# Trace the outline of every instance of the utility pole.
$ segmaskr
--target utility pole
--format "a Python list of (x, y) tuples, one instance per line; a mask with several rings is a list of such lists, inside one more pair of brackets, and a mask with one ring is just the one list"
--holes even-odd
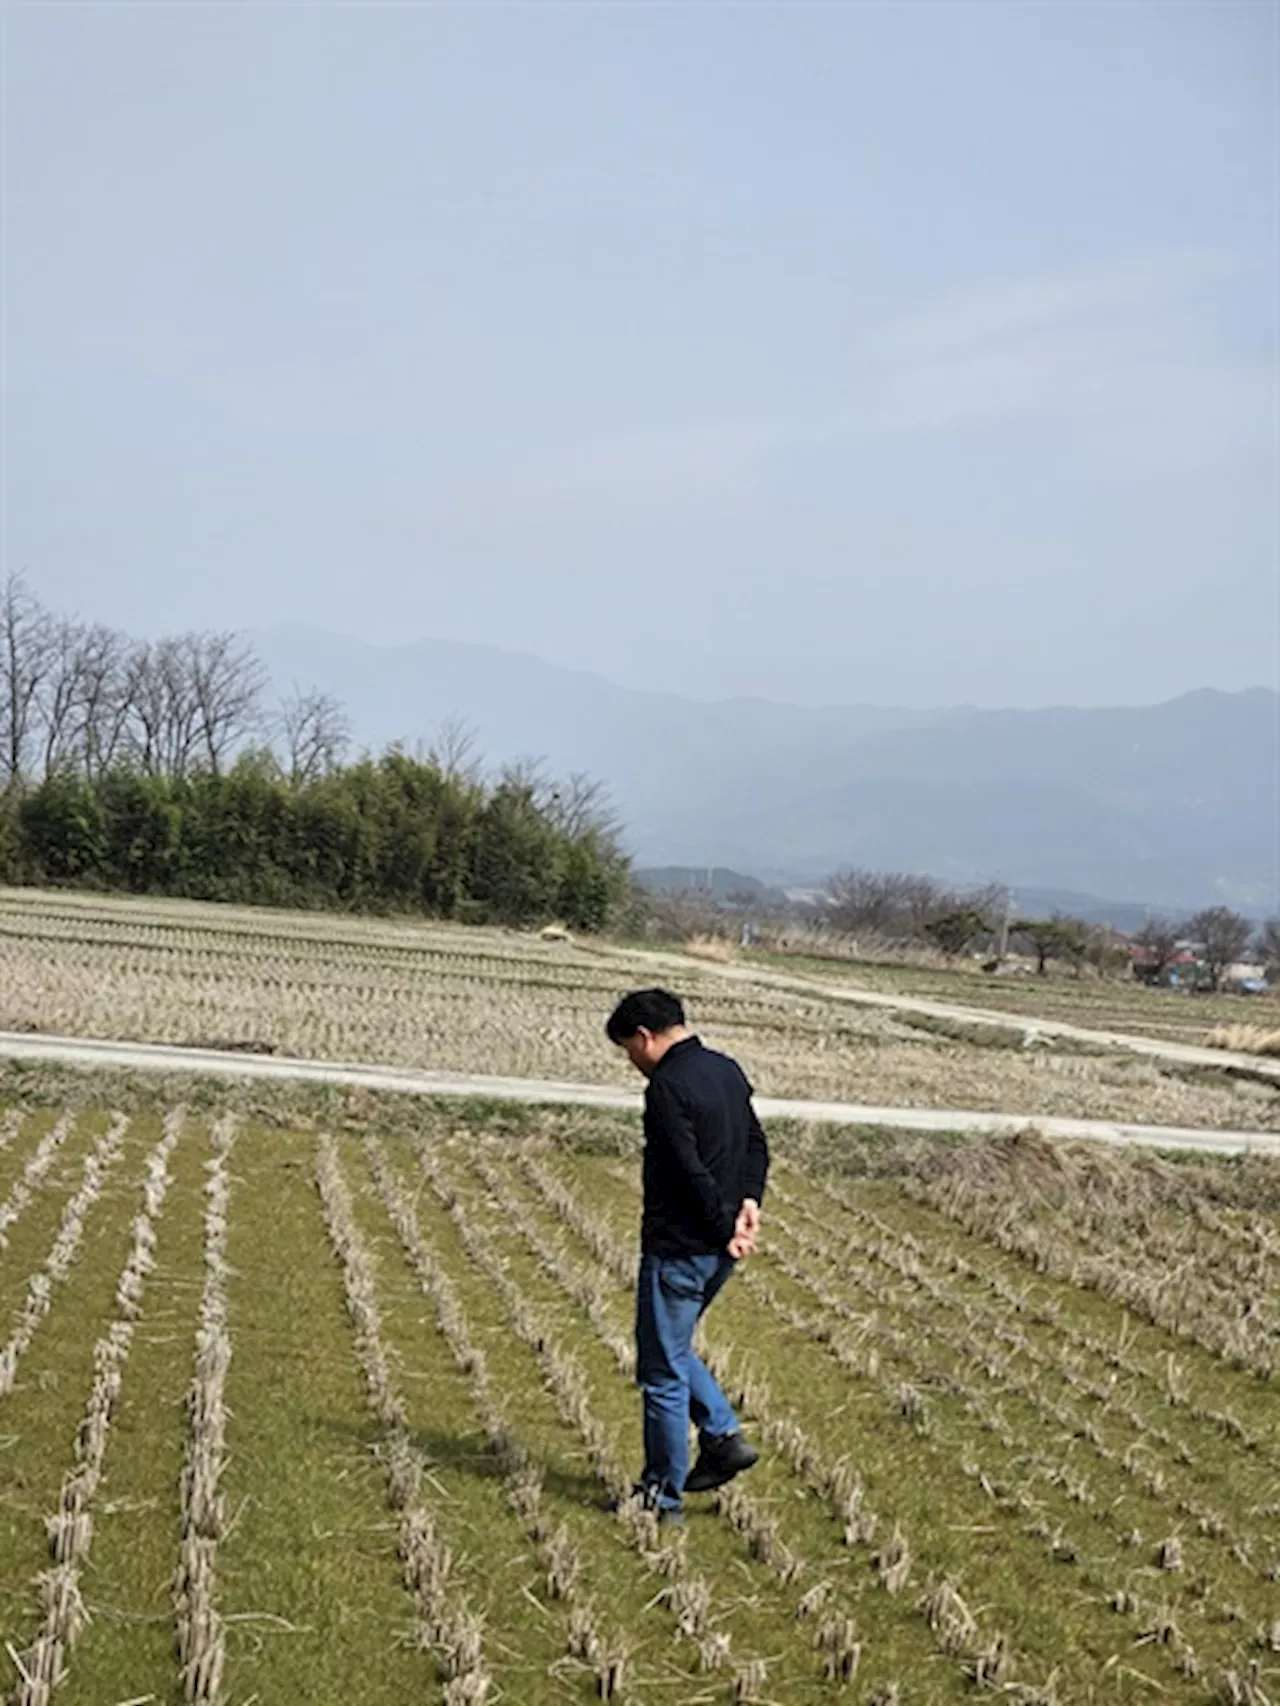
[(1008, 952), (1008, 943), (1013, 915), (1014, 893), (1010, 889), (1006, 896), (1006, 903), (1001, 925), (997, 956), (997, 964), (1002, 964)]

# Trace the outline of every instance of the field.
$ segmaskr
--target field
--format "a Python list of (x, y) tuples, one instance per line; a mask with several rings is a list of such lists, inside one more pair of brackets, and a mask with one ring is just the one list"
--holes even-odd
[[(625, 988), (655, 981), (675, 983), (705, 1039), (738, 1054), (761, 1094), (885, 1105), (955, 1108), (1247, 1130), (1275, 1130), (1280, 1102), (1277, 1087), (1041, 1039), (1028, 1048), (1020, 1031), (945, 1026), (832, 999), (818, 978), (804, 991), (770, 984), (768, 967), (707, 965), (671, 954), (646, 956), (607, 943), (542, 941), (535, 936), (434, 925), (10, 890), (0, 892), (0, 1027), (114, 1039), (250, 1048), (291, 1055), (592, 1082), (634, 1082), (603, 1036), (603, 1018)], [(1117, 1001), (1145, 1015), (1160, 996), (1099, 988), (1074, 998), (1073, 1018), (1099, 1024)], [(976, 1001), (989, 986), (957, 978), (950, 993)], [(1033, 993), (1050, 1004), (1068, 999), (1054, 983)], [(861, 965), (850, 969), (846, 981), (889, 975)], [(1199, 1005), (1170, 994), (1164, 1006), (1181, 1014)], [(1221, 1004), (1204, 1007), (1205, 1030)]]
[(720, 1500), (696, 1499), (684, 1531), (659, 1530), (635, 1507), (606, 1508), (639, 1466), (638, 1399), (631, 1384), (630, 1303), (638, 1197), (634, 1122), (621, 1117), (316, 1095), (274, 1102), (192, 1086), (188, 1107), (155, 1105), (135, 1085), (65, 1079), (0, 1114), (0, 1602), (0, 1686), (11, 1701), (90, 1706), (133, 1701), (385, 1706), (404, 1700), (546, 1702), (951, 1702), (991, 1689), (1016, 1702), (1203, 1701), (1262, 1706), (1280, 1695), (1280, 1162), (1166, 1160), (1021, 1140), (980, 1144), (779, 1131), (763, 1253), (745, 1263), (708, 1319), (707, 1348), (766, 1453), (760, 1466)]
[(757, 954), (753, 958), (779, 968), (803, 970), (829, 980), (850, 981), (888, 993), (916, 996), (1006, 1012), (1019, 1017), (1057, 1020), (1090, 1028), (1145, 1036), (1202, 1047), (1214, 1025), (1254, 1021), (1268, 1026), (1280, 1009), (1275, 997), (1255, 998), (1150, 988), (1129, 980), (1076, 977), (1057, 967), (1050, 978), (1026, 974), (991, 976), (972, 963), (938, 967)]

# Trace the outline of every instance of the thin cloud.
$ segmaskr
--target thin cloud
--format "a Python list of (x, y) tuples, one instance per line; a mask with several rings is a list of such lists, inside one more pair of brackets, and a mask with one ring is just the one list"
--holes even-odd
[(918, 309), (869, 328), (854, 340), (838, 385), (848, 400), (837, 406), (651, 429), (557, 449), (527, 459), (493, 484), (455, 497), (463, 508), (496, 501), (541, 513), (668, 503), (711, 504), (748, 491), (771, 461), (865, 441), (1061, 423), (1074, 426), (1084, 450), (1149, 470), (1165, 466), (1182, 470), (1267, 447), (1274, 380), (1268, 364), (1231, 359), (1205, 344), (1192, 306), (1192, 294), (1231, 275), (1232, 263), (1222, 256), (1173, 254), (1066, 274), (998, 282), (988, 287), (943, 295)]

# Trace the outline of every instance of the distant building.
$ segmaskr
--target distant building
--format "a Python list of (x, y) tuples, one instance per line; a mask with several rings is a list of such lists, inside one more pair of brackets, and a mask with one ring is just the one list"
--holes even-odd
[(1228, 967), (1223, 975), (1222, 988), (1226, 992), (1247, 995), (1261, 995), (1269, 993), (1270, 989), (1266, 967), (1260, 963), (1240, 962)]
[(830, 892), (825, 889), (803, 888), (788, 888), (783, 891), (786, 900), (793, 904), (817, 907), (826, 907), (833, 904)]
[(1209, 974), (1196, 945), (1190, 942), (1180, 942), (1171, 958), (1160, 969), (1158, 955), (1150, 948), (1134, 947), (1131, 951), (1131, 965), (1134, 977), (1152, 986), (1179, 989), (1189, 989), (1208, 986)]
[[(1180, 942), (1174, 955), (1161, 970), (1157, 970), (1157, 956), (1149, 949), (1136, 947), (1131, 950), (1131, 964), (1134, 977), (1152, 986), (1186, 990), (1212, 989), (1212, 975), (1203, 956), (1203, 944)], [(1265, 966), (1251, 962), (1240, 962), (1223, 970), (1219, 988), (1222, 993), (1267, 994), (1270, 989)]]

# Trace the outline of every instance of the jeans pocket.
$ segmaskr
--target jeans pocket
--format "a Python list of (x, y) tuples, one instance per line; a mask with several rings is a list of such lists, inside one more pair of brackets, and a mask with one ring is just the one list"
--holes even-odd
[(666, 1257), (661, 1260), (658, 1277), (661, 1289), (667, 1294), (686, 1301), (701, 1302), (706, 1289), (707, 1275), (697, 1257)]

